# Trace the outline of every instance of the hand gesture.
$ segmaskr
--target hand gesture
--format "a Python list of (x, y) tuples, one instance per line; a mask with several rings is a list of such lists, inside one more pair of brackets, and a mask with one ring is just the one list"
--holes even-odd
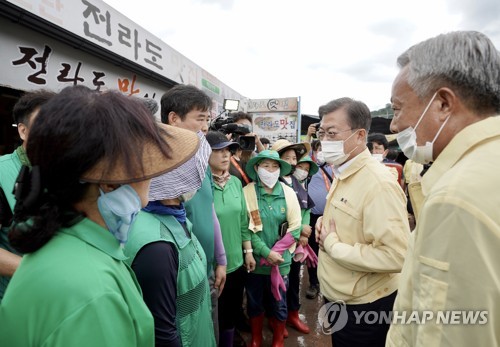
[(315, 226), (315, 238), (317, 243), (319, 243), (319, 240), (321, 231), (323, 224), (322, 222), (323, 216), (322, 216), (318, 218), (316, 223)]
[(307, 136), (310, 137), (315, 136), (316, 132), (316, 124), (318, 123), (312, 123), (314, 124), (310, 124), (307, 131)]
[(302, 236), (300, 236), (298, 243), (303, 247), (305, 247), (308, 243), (308, 237)]
[(253, 256), (253, 253), (245, 253), (244, 265), (247, 270), (247, 272), (251, 272), (255, 270), (256, 264), (256, 262)]
[(218, 289), (218, 295), (220, 296), (224, 288), (224, 287), (226, 280), (226, 266), (222, 265), (217, 265), (215, 271), (215, 278), (214, 287)]
[(265, 259), (272, 265), (279, 265), (284, 262), (282, 255), (275, 251), (271, 250), (269, 256)]
[(333, 219), (332, 220), (331, 218), (328, 229), (323, 223), (321, 229), (319, 236), (319, 240), (318, 242), (320, 249), (324, 250), (324, 242), (327, 237), (331, 234), (332, 234), (336, 241), (337, 243), (339, 240), (336, 230), (336, 226), (335, 223)]

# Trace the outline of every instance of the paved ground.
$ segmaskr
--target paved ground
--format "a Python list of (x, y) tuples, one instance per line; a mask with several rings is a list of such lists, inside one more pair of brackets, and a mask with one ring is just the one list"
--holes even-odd
[[(287, 325), (289, 336), (285, 341), (285, 346), (296, 347), (331, 347), (331, 336), (324, 335), (321, 331), (318, 321), (318, 313), (321, 307), (324, 303), (322, 296), (320, 295), (314, 300), (306, 299), (305, 294), (309, 284), (307, 270), (303, 265), (301, 273), (301, 290), (300, 294), (301, 298), (301, 308), (299, 312), (302, 320), (308, 324), (311, 330), (311, 333), (303, 335)], [(263, 347), (271, 346), (272, 340), (272, 333), (265, 320), (264, 327), (264, 338)], [(248, 346), (250, 346), (251, 338), (251, 333), (243, 333), (243, 336)]]

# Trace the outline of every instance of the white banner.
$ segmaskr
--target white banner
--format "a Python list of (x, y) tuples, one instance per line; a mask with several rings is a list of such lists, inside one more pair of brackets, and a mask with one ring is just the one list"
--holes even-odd
[[(217, 102), (222, 103), (224, 98), (243, 99), (241, 95), (221, 82), (216, 78), (149, 32), (117, 11), (101, 0), (6, 0), (11, 3), (85, 39), (142, 66), (171, 80), (183, 84), (192, 84), (204, 90)], [(37, 52), (41, 60), (46, 53), (44, 47), (38, 47)]]
[(273, 143), (280, 138), (284, 138), (293, 143), (298, 142), (297, 137), (298, 130), (297, 117), (297, 112), (275, 112), (273, 113), (252, 113), (253, 123), (253, 132), (262, 137), (268, 138), (272, 144)]

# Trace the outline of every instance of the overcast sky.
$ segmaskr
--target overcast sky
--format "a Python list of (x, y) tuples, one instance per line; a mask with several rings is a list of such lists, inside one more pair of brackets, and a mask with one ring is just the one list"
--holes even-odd
[(423, 0), (415, 1), (393, 0), (354, 0), (346, 1), (324, 0), (143, 0), (103, 0), (108, 4), (153, 34), (242, 95), (255, 99), (301, 96), (302, 114), (317, 114), (318, 107), (333, 99), (348, 96), (364, 101), (372, 111), (389, 104), (392, 82), (397, 72), (396, 57), (408, 47), (432, 36), (455, 30), (476, 30), (487, 34), (500, 50), (500, 0)]

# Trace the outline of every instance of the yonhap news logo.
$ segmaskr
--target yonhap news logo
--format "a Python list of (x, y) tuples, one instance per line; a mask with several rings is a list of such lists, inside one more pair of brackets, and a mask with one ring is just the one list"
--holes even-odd
[[(412, 324), (423, 325), (427, 324), (444, 325), (484, 325), (488, 323), (488, 311), (480, 310), (460, 310), (438, 311), (425, 310), (421, 311), (359, 311), (353, 310), (351, 318), (353, 324), (381, 324), (408, 325)], [(345, 301), (339, 300), (334, 302), (330, 302), (322, 306), (318, 314), (318, 320), (324, 334), (330, 335), (344, 328), (348, 321), (348, 315)]]
[(330, 335), (337, 331), (341, 330), (347, 324), (348, 316), (345, 301), (339, 300), (334, 302), (330, 302), (322, 306), (318, 314), (318, 320), (322, 329), (322, 332), (327, 335)]

